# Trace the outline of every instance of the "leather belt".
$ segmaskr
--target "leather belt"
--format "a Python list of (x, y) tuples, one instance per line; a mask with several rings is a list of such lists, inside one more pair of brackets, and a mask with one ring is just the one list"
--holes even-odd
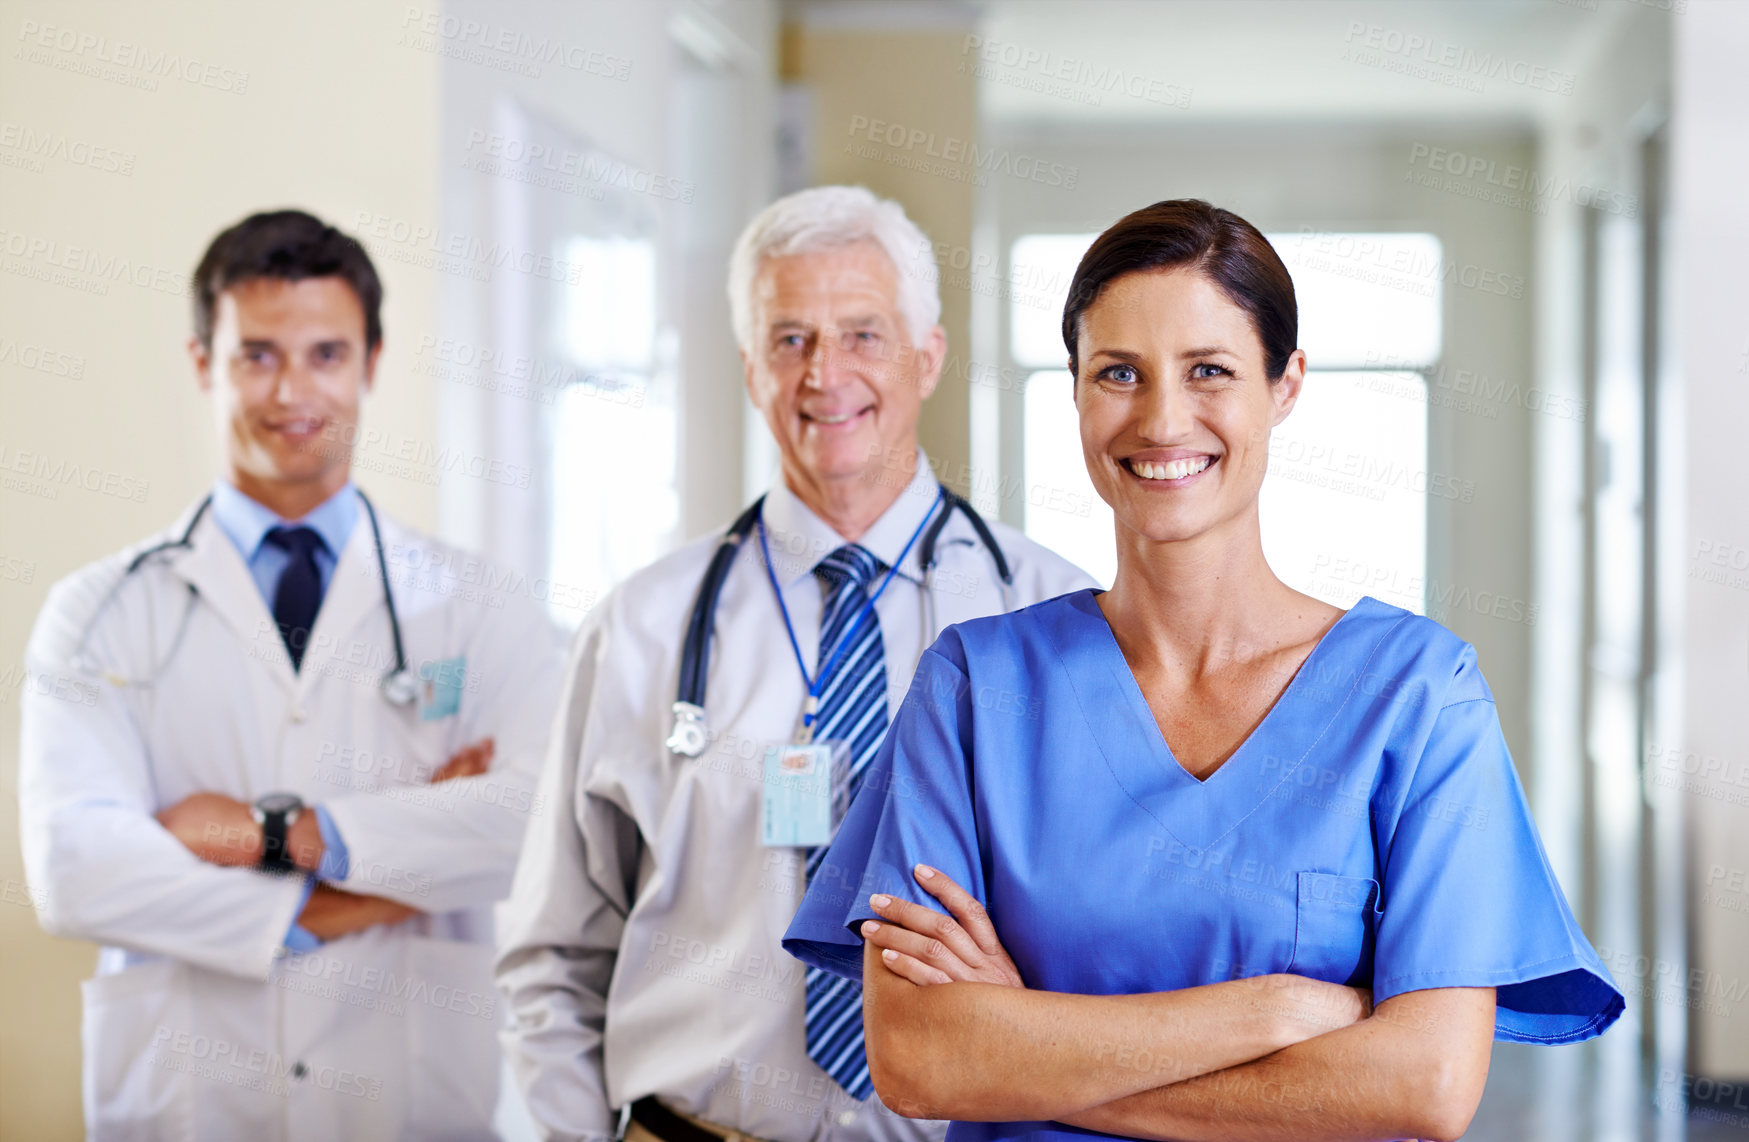
[(632, 1103), (630, 1119), (664, 1142), (723, 1142), (735, 1132), (725, 1130), (720, 1132), (702, 1127), (666, 1107), (654, 1096), (646, 1096)]

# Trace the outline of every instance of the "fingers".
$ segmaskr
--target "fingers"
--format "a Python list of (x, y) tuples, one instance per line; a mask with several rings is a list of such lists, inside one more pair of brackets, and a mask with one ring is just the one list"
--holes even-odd
[(886, 951), (899, 954), (916, 961), (935, 974), (926, 982), (935, 983), (950, 982), (955, 980), (976, 981), (979, 977), (978, 965), (965, 963), (940, 940), (913, 932), (894, 924), (885, 924), (870, 920), (863, 923), (859, 930), (867, 942)]
[(987, 955), (1001, 955), (1003, 950), (982, 904), (945, 874), (926, 865), (920, 864), (914, 867), (914, 877), (922, 887), (943, 904), (970, 936), (979, 949)]
[(952, 981), (946, 974), (904, 953), (889, 949), (882, 952), (882, 962), (886, 968), (902, 978), (920, 986), (928, 986)]
[(985, 962), (985, 954), (956, 920), (925, 907), (889, 896), (878, 894), (870, 897), (870, 903), (877, 914), (891, 923), (918, 935), (940, 941), (949, 952), (969, 967), (976, 968)]
[(476, 776), (487, 772), (495, 752), (495, 741), (491, 738), (487, 738), (462, 748), (434, 773), (431, 782), (435, 784), (454, 779)]

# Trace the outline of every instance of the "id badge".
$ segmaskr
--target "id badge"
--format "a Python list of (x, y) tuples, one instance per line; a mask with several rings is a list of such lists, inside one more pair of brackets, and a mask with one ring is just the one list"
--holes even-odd
[(770, 747), (765, 755), (761, 823), (763, 845), (773, 847), (815, 847), (829, 844), (833, 831), (833, 775), (836, 756), (843, 751), (843, 742), (819, 742)]
[(423, 663), (419, 670), (418, 709), (420, 721), (433, 721), (454, 715), (458, 712), (466, 678), (466, 655), (448, 659)]

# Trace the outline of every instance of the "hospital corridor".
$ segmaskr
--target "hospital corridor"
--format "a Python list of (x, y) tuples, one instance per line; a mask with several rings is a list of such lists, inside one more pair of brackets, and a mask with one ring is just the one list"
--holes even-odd
[(1447, 1141), (1712, 1142), (1749, 1138), (1749, 511), (1737, 466), (1749, 413), (1749, 3), (1744, 0), (309, 0), (301, 4), (0, 0), (0, 1139), (723, 1142)]

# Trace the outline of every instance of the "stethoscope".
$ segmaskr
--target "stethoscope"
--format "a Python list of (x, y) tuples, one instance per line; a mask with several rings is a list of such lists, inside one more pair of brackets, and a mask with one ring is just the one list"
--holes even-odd
[[(180, 646), (199, 598), (199, 592), (192, 583), (187, 583), (188, 599), (168, 652), (146, 678), (130, 678), (102, 669), (93, 661), (85, 648), (99, 620), (130, 577), (155, 557), (177, 550), (192, 550), (192, 536), (213, 501), (209, 493), (200, 503), (180, 537), (153, 546), (137, 554), (109, 590), (85, 626), (71, 656), (72, 667), (81, 673), (100, 677), (117, 687), (151, 687), (161, 676)], [(392, 705), (405, 707), (416, 703), (420, 686), (408, 667), (398, 616), (389, 577), (378, 518), (368, 497), (360, 490), (357, 494), (365, 509), (371, 531), (391, 629), (395, 659), (394, 667), (383, 676), (380, 685), (386, 700)]]
[[(733, 523), (719, 543), (706, 570), (688, 622), (683, 644), (677, 697), (672, 706), (672, 729), (665, 746), (674, 754), (692, 759), (701, 756), (708, 744), (709, 736), (704, 705), (709, 649), (718, 601), (737, 552), (761, 520), (764, 499), (762, 495)], [(933, 606), (933, 576), (937, 562), (937, 541), (954, 510), (963, 513), (989, 554), (997, 572), (1004, 611), (1011, 610), (1012, 572), (1001, 548), (982, 516), (965, 499), (942, 487), (940, 499), (942, 507), (921, 534), (918, 549), (925, 598)]]

